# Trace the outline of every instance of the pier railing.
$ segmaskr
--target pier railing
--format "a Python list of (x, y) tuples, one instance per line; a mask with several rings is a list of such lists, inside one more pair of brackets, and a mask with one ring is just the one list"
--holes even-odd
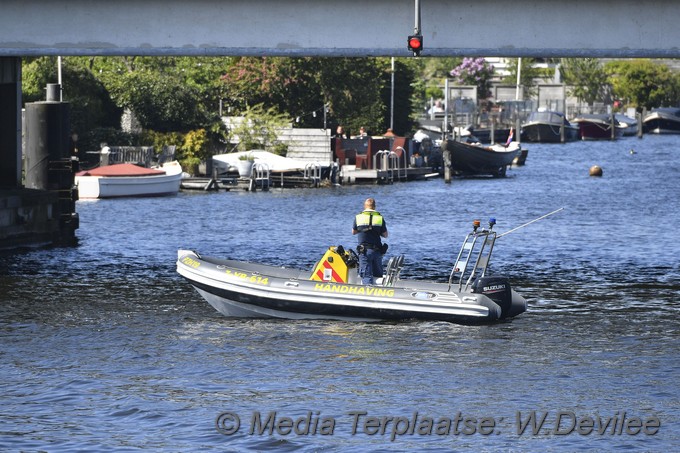
[(320, 183), (321, 179), (321, 165), (317, 162), (306, 163), (304, 170), (303, 177), (306, 180), (310, 180), (314, 187), (318, 187)]
[(108, 164), (127, 163), (133, 163), (143, 165), (146, 167), (150, 167), (154, 157), (155, 158), (154, 147), (150, 146), (143, 146), (139, 147), (131, 146), (109, 146), (108, 160)]
[[(373, 157), (373, 169), (387, 171), (387, 178), (391, 183), (395, 180), (395, 171), (397, 180), (407, 179), (407, 169), (408, 165), (405, 151), (401, 146), (396, 148), (401, 150), (401, 155), (392, 150), (381, 150), (375, 153)], [(401, 163), (403, 159), (403, 168)]]
[(270, 179), (271, 174), (269, 166), (265, 163), (253, 163), (251, 175), (251, 192), (253, 189), (253, 185), (262, 189), (263, 190), (268, 190), (270, 185), (271, 177)]

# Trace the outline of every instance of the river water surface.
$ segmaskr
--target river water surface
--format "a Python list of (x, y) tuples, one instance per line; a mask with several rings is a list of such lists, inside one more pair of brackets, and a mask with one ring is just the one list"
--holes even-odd
[[(527, 165), (509, 170), (507, 179), (456, 179), (449, 185), (439, 179), (382, 186), (354, 186), (247, 193), (183, 193), (171, 198), (80, 201), (77, 206), (81, 221), (78, 246), (5, 253), (0, 258), (0, 451), (406, 451), (673, 451), (680, 445), (680, 308), (680, 250), (677, 224), (680, 220), (680, 137), (647, 136), (610, 142), (582, 142), (559, 145), (530, 144)], [(528, 299), (528, 312), (509, 322), (474, 327), (438, 322), (367, 323), (228, 319), (218, 314), (174, 271), (177, 248), (189, 248), (211, 255), (310, 269), (329, 245), (353, 246), (351, 220), (367, 196), (374, 196), (390, 230), (390, 253), (406, 254), (403, 278), (445, 280), (472, 220), (496, 217), (500, 233), (559, 208), (565, 210), (497, 240), (491, 271), (509, 277), (515, 289)], [(588, 170), (595, 163), (605, 170), (602, 178), (589, 177)]]

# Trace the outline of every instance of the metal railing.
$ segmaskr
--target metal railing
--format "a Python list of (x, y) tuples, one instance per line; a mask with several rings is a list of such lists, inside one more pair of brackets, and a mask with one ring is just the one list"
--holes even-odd
[(255, 187), (259, 187), (263, 190), (268, 190), (270, 186), (270, 176), (271, 174), (269, 166), (265, 163), (253, 163), (252, 167), (251, 178), (251, 190), (254, 184)]
[(480, 231), (475, 231), (467, 235), (456, 259), (455, 264), (449, 277), (449, 292), (454, 281), (454, 277), (458, 274), (458, 290), (461, 291), (464, 281), (467, 289), (472, 284), (477, 276), (482, 277), (485, 275), (493, 249), (496, 237), (496, 232), (484, 229)]
[[(393, 182), (395, 178), (395, 169), (396, 171), (396, 176), (398, 180), (405, 179), (407, 178), (407, 171), (406, 153), (402, 152), (404, 163), (403, 168), (401, 165), (401, 160), (399, 156), (396, 152), (388, 150), (380, 150), (375, 153), (374, 158), (373, 167), (377, 170), (383, 170), (387, 171), (387, 177), (388, 181)], [(400, 147), (403, 152), (403, 148)], [(403, 171), (403, 177), (402, 174), (402, 169)]]
[(305, 165), (303, 176), (303, 179), (307, 180), (311, 180), (312, 186), (316, 187), (320, 184), (321, 178), (321, 165), (317, 162), (310, 162)]
[[(154, 147), (150, 146), (143, 146), (139, 147), (131, 146), (110, 146), (108, 149), (108, 164), (127, 163), (132, 163), (144, 165), (146, 167), (150, 167), (153, 159), (155, 156)], [(104, 153), (102, 149), (102, 158)], [(106, 165), (103, 162), (102, 165)]]
[(394, 283), (399, 279), (399, 275), (404, 264), (404, 254), (397, 256), (391, 257), (386, 268), (385, 277), (383, 281), (383, 286), (387, 286), (389, 287), (394, 286)]

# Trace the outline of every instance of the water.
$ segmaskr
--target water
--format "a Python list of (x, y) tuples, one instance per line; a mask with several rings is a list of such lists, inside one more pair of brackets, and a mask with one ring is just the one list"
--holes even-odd
[[(511, 170), (507, 179), (434, 180), (390, 185), (245, 193), (183, 193), (173, 198), (79, 201), (79, 246), (5, 254), (0, 257), (0, 449), (6, 451), (203, 451), (340, 451), (442, 451), (670, 451), (680, 446), (680, 404), (676, 385), (680, 376), (680, 266), (677, 227), (680, 188), (679, 137), (648, 136), (611, 142), (531, 145), (526, 166)], [(329, 245), (353, 246), (350, 221), (367, 196), (374, 196), (390, 230), (390, 252), (406, 254), (405, 278), (445, 280), (460, 243), (475, 218), (496, 217), (501, 233), (563, 206), (566, 210), (498, 239), (491, 270), (506, 275), (529, 302), (529, 311), (510, 322), (470, 328), (436, 321), (368, 324), (323, 321), (239, 320), (223, 318), (174, 272), (177, 248), (191, 248), (210, 255), (310, 268)], [(624, 416), (635, 433), (635, 416), (648, 426), (636, 434), (618, 433)], [(532, 414), (538, 419), (547, 413), (545, 425), (536, 433), (524, 425)], [(240, 429), (233, 435), (223, 434), (231, 414), (240, 417)], [(588, 169), (597, 163), (605, 170), (602, 178), (588, 177)], [(589, 435), (569, 428), (578, 420), (586, 433), (589, 416), (594, 424)], [(280, 425), (270, 433), (266, 418), (274, 411)], [(297, 423), (298, 431), (287, 433), (285, 416)], [(379, 417), (404, 417), (396, 422)]]

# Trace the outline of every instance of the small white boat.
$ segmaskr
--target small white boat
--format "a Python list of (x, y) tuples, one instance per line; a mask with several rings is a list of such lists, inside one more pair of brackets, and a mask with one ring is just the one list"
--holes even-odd
[(77, 173), (75, 177), (75, 182), (78, 188), (78, 195), (80, 199), (112, 198), (118, 197), (157, 196), (178, 194), (182, 175), (181, 165), (176, 161), (163, 164), (160, 168), (147, 168), (127, 163), (108, 165)]
[(355, 253), (340, 246), (329, 248), (312, 270), (302, 270), (236, 260), (210, 257), (188, 250), (178, 250), (177, 270), (216, 310), (228, 317), (283, 318), (292, 319), (330, 319), (352, 321), (405, 320), (409, 319), (438, 320), (464, 324), (487, 323), (515, 317), (527, 310), (526, 300), (512, 288), (507, 277), (487, 275), (487, 268), (497, 233), (491, 230), (496, 219), (491, 219), (489, 229), (478, 230), (479, 222), (475, 222), (474, 231), (467, 235), (447, 282), (436, 282), (421, 280), (400, 280), (399, 275), (404, 262), (404, 255), (393, 257), (389, 260), (385, 274), (377, 286), (363, 286), (357, 272), (357, 257)]

